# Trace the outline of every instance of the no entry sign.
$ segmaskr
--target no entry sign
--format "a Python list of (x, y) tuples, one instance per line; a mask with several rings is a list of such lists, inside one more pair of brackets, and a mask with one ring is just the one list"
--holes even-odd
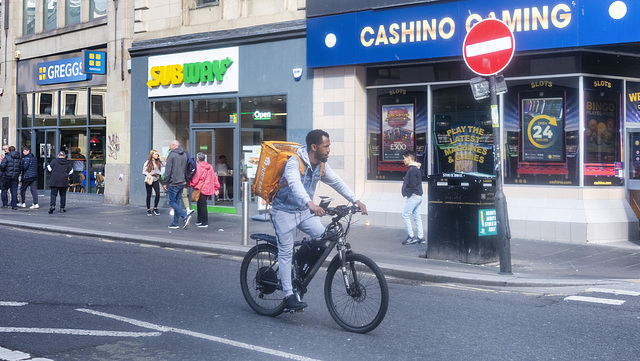
[(495, 19), (486, 19), (481, 21), (471, 28), (464, 40), (463, 47), (463, 56), (466, 63), (472, 71), (482, 76), (489, 76), (500, 72), (507, 66), (513, 57), (515, 45), (514, 36), (508, 26), (502, 21)]

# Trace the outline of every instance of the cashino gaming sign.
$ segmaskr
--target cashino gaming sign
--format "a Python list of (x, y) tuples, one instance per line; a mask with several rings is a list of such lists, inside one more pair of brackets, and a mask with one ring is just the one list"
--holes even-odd
[(516, 41), (515, 51), (520, 51), (589, 46), (621, 43), (640, 42), (640, 34), (636, 26), (640, 21), (640, 5), (634, 0), (461, 0), (457, 1), (441, 1), (381, 10), (379, 9), (312, 18), (307, 19), (307, 66), (314, 67), (402, 61), (448, 57), (462, 57), (462, 45), (466, 35), (474, 25), (486, 18), (498, 19), (505, 23), (513, 33)]
[(147, 84), (149, 97), (212, 93), (229, 92), (238, 92), (238, 86), (239, 52), (238, 47), (188, 52), (149, 57), (148, 62), (148, 79)]

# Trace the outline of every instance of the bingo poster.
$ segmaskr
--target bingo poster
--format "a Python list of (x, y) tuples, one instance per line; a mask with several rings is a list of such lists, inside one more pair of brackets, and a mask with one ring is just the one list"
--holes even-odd
[(383, 148), (382, 161), (403, 161), (403, 152), (407, 150), (414, 150), (413, 134), (414, 134), (414, 104), (394, 104), (392, 105), (382, 105), (381, 111), (382, 119), (382, 144)]

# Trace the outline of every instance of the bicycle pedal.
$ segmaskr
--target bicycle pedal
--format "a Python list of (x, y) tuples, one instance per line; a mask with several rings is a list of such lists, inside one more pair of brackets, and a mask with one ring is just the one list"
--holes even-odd
[(300, 308), (302, 309), (285, 309), (284, 312), (289, 313), (291, 314), (304, 312), (304, 308)]

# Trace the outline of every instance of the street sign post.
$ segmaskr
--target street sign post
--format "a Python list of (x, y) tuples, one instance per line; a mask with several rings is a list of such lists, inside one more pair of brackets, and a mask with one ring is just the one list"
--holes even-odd
[[(493, 130), (494, 160), (494, 173), (496, 177), (496, 192), (495, 199), (496, 205), (497, 231), (499, 248), (500, 268), (500, 273), (511, 274), (510, 233), (506, 199), (503, 191), (502, 170), (501, 137), (496, 87), (497, 85), (496, 74), (505, 69), (512, 59), (515, 49), (515, 41), (514, 36), (509, 27), (500, 20), (490, 18), (481, 21), (471, 28), (463, 41), (463, 53), (464, 61), (472, 71), (481, 76), (489, 76), (489, 91), (491, 102), (491, 114)], [(482, 83), (472, 79), (472, 86)]]

